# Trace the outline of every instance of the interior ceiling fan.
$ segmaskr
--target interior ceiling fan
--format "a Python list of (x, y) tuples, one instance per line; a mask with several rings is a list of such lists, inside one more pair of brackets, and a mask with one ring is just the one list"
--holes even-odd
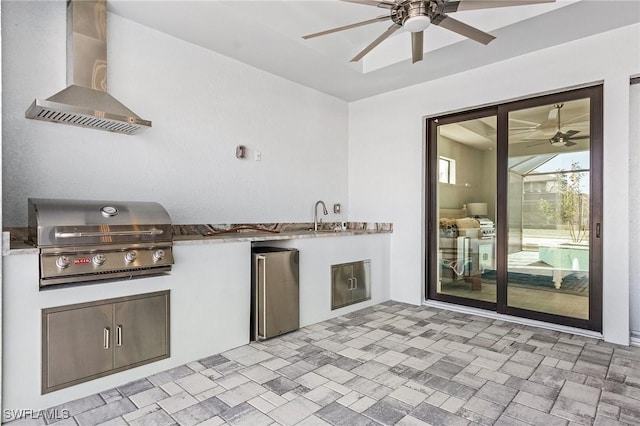
[(431, 24), (441, 27), (486, 45), (493, 40), (494, 36), (446, 15), (455, 12), (500, 7), (535, 4), (556, 2), (553, 0), (419, 0), (341, 0), (349, 2), (389, 9), (390, 14), (359, 22), (303, 36), (304, 40), (374, 23), (392, 20), (392, 25), (377, 38), (353, 58), (350, 62), (357, 62), (395, 32), (401, 28), (411, 32), (412, 48), (412, 59), (413, 63), (423, 60), (423, 52), (424, 30)]
[(561, 132), (561, 110), (564, 104), (555, 104), (554, 107), (550, 114), (555, 113), (557, 119), (555, 131), (555, 134), (549, 138), (543, 139), (531, 139), (527, 141), (540, 141), (542, 142), (527, 146), (531, 147), (549, 143), (553, 146), (560, 147), (564, 146), (569, 147), (577, 144), (573, 140), (589, 139), (589, 136), (581, 135), (583, 136), (574, 136), (581, 131), (575, 130), (569, 130), (565, 132)]

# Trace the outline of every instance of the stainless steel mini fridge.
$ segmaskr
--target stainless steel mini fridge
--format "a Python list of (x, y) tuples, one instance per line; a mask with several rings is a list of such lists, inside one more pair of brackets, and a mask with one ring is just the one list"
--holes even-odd
[(252, 340), (263, 340), (299, 329), (299, 252), (295, 249), (287, 249), (271, 247), (254, 247), (252, 251), (252, 300), (250, 336)]

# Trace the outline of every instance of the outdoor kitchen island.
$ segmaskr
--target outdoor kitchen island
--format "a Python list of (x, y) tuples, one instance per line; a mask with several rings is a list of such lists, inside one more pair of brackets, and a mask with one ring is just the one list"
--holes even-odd
[[(347, 223), (345, 230), (322, 229), (318, 232), (311, 231), (313, 224), (275, 225), (267, 232), (265, 226), (245, 225), (177, 225), (174, 234), (174, 265), (170, 274), (138, 279), (39, 289), (38, 250), (23, 243), (18, 233), (3, 233), (3, 362), (5, 367), (3, 378), (3, 406), (4, 410), (40, 410), (109, 390), (117, 386), (204, 358), (248, 343), (250, 324), (251, 247), (257, 245), (297, 248), (300, 252), (300, 327), (306, 326), (389, 300), (389, 257), (391, 224)], [(42, 309), (156, 292), (170, 290), (170, 356), (171, 357), (41, 395), (42, 365)], [(371, 299), (331, 311), (331, 266), (366, 259), (371, 261)]]

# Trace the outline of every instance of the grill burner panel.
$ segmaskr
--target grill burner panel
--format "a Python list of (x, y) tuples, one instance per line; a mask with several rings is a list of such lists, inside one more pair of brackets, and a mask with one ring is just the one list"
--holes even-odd
[(29, 238), (40, 250), (40, 288), (51, 285), (121, 279), (160, 274), (170, 271), (174, 261), (172, 253), (173, 239), (171, 221), (166, 211), (157, 203), (139, 202), (131, 203), (100, 201), (29, 199)]
[(171, 244), (151, 244), (147, 245), (133, 245), (107, 248), (103, 246), (92, 249), (87, 247), (81, 251), (52, 248), (42, 250), (40, 261), (41, 281), (42, 286), (88, 280), (97, 280), (112, 279), (116, 273), (117, 277), (124, 278), (169, 271), (174, 262), (171, 249)]

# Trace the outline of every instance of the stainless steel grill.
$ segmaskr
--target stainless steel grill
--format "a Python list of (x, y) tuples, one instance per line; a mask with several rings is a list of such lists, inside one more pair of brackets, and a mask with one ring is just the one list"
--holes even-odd
[(152, 202), (127, 202), (49, 199), (29, 199), (29, 240), (40, 249), (40, 287), (52, 285), (122, 279), (167, 273), (174, 263), (172, 252), (173, 238), (171, 219), (166, 211), (160, 204)]

